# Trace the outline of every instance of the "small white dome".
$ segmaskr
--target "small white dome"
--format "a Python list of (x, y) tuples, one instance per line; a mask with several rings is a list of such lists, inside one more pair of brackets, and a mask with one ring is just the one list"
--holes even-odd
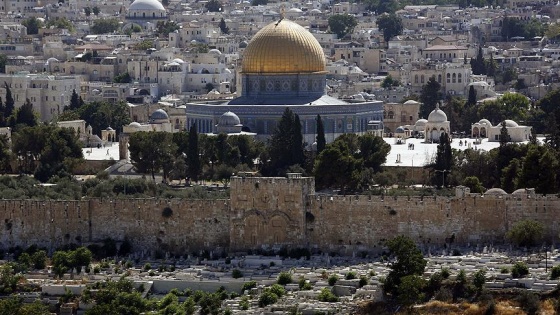
[(150, 10), (159, 11), (157, 10), (165, 11), (165, 9), (161, 2), (157, 0), (136, 0), (129, 6), (129, 11), (143, 11)]
[(428, 118), (428, 122), (433, 123), (442, 123), (447, 121), (447, 115), (438, 107), (429, 114)]
[(492, 188), (488, 190), (483, 194), (488, 195), (507, 195), (507, 192), (500, 188)]
[(211, 54), (215, 54), (220, 55), (222, 54), (220, 50), (216, 49), (210, 49), (209, 52)]
[(150, 121), (154, 123), (165, 122), (165, 121), (168, 122), (169, 121), (169, 117), (167, 113), (162, 109), (159, 109), (155, 111), (150, 115)]
[(481, 119), (479, 122), (480, 125), (485, 125), (492, 126), (491, 122), (489, 120), (485, 119)]
[(171, 61), (179, 64), (181, 64), (185, 63), (184, 60), (183, 60), (179, 58), (176, 58)]
[(409, 100), (403, 103), (405, 105), (415, 105), (420, 103), (418, 102), (413, 100)]
[(218, 125), (222, 127), (227, 126), (237, 126), (241, 124), (240, 121), (239, 117), (234, 113), (230, 111), (228, 111), (221, 115), (218, 122)]
[(141, 125), (137, 122), (132, 122), (127, 126), (131, 127), (136, 128), (141, 128)]
[(428, 121), (429, 120), (423, 119), (419, 119), (415, 124), (415, 126), (422, 127), (424, 127)]
[(519, 126), (515, 121), (511, 120), (504, 120), (504, 121), (506, 125), (506, 127), (519, 127)]

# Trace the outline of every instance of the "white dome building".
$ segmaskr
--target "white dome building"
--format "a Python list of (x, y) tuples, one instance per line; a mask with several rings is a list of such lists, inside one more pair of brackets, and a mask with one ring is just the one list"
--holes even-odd
[(439, 104), (436, 104), (436, 108), (429, 114), (427, 122), (425, 124), (424, 134), (425, 136), (425, 142), (430, 143), (439, 142), (440, 136), (444, 133), (450, 134), (450, 123), (447, 119), (447, 115), (439, 108)]
[(160, 1), (156, 0), (135, 0), (130, 6), (127, 13), (127, 19), (164, 19), (167, 17), (167, 13), (164, 7)]
[[(505, 126), (507, 130), (510, 140), (509, 138), (508, 142), (522, 142), (530, 140), (532, 127), (520, 125), (512, 120), (504, 120)], [(488, 141), (492, 142), (496, 142), (500, 141), (501, 130), (502, 128), (502, 123), (495, 125), (488, 128)]]

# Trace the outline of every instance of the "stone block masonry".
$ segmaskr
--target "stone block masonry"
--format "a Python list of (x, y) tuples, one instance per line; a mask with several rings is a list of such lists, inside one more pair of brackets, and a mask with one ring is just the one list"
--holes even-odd
[(0, 200), (0, 246), (5, 249), (15, 246), (26, 247), (33, 244), (52, 250), (63, 245), (72, 243), (86, 245), (111, 238), (117, 241), (130, 240), (136, 250), (154, 251), (159, 250), (182, 255), (201, 250), (243, 250), (260, 248), (303, 247), (328, 251), (380, 250), (384, 241), (401, 234), (408, 235), (421, 244), (439, 246), (445, 243), (472, 244), (502, 243), (506, 232), (518, 221), (530, 219), (544, 223), (547, 242), (557, 242), (560, 230), (560, 198), (556, 195), (539, 196), (532, 194), (508, 195), (467, 195), (463, 197), (417, 197), (345, 196), (316, 194), (314, 190), (314, 178), (293, 176), (289, 178), (232, 177), (230, 200), (98, 199), (71, 201)]

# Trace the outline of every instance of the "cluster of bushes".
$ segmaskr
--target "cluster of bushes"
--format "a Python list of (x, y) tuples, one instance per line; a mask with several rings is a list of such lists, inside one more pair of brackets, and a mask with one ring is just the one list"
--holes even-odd
[(228, 191), (211, 191), (204, 187), (199, 186), (189, 187), (182, 189), (175, 189), (166, 185), (156, 184), (154, 181), (145, 179), (135, 179), (121, 178), (109, 179), (108, 175), (103, 172), (96, 177), (82, 182), (67, 177), (61, 178), (54, 176), (47, 183), (55, 185), (41, 185), (41, 182), (30, 176), (20, 176), (16, 177), (8, 176), (0, 176), (0, 199), (15, 199), (20, 200), (24, 199), (43, 200), (79, 200), (85, 197), (90, 198), (150, 198), (154, 197), (165, 198), (208, 199), (219, 199), (228, 197)]
[(139, 314), (145, 312), (154, 312), (158, 314), (186, 314), (190, 315), (194, 314), (198, 306), (200, 314), (219, 314), (228, 312), (222, 309), (221, 305), (223, 300), (237, 297), (237, 293), (228, 293), (222, 286), (215, 293), (207, 293), (199, 290), (195, 291), (188, 289), (181, 291), (177, 289), (172, 290), (160, 300), (141, 298), (141, 292), (145, 291), (142, 286), (135, 288), (132, 281), (122, 278), (117, 281), (112, 281), (98, 282), (87, 288), (82, 295), (82, 300), (87, 303), (94, 299), (96, 303), (92, 310), (88, 310), (88, 314)]

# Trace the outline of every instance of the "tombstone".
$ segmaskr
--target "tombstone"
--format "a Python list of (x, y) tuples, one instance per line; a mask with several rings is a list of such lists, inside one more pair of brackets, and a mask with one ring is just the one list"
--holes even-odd
[(488, 249), (487, 246), (484, 246), (483, 250), (483, 254), (487, 254), (488, 253)]

